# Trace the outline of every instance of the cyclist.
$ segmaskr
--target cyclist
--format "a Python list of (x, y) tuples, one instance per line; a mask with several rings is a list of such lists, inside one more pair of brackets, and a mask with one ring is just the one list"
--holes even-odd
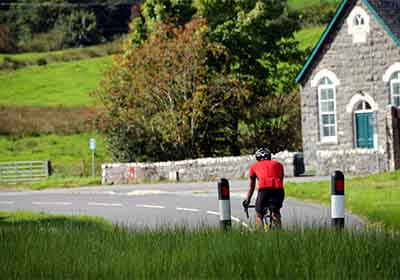
[(249, 190), (246, 198), (243, 202), (243, 207), (248, 207), (255, 189), (256, 184), (256, 180), (258, 180), (258, 193), (256, 203), (256, 222), (257, 226), (263, 226), (263, 221), (264, 209), (268, 207), (271, 209), (272, 215), (272, 220), (275, 225), (279, 227), (281, 226), (281, 217), (280, 210), (282, 207), (284, 199), (284, 187), (283, 183), (284, 179), (284, 170), (283, 165), (276, 161), (271, 159), (271, 152), (266, 148), (260, 148), (255, 154), (257, 162), (250, 167), (249, 173), (250, 179)]

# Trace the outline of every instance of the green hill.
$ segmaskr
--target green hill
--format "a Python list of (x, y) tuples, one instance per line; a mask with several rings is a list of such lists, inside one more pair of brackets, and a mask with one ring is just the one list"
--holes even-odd
[(9, 106), (39, 106), (43, 107), (48, 106), (93, 106), (94, 102), (89, 93), (95, 89), (101, 79), (104, 72), (111, 63), (112, 57), (108, 56), (106, 57), (67, 62), (50, 64), (45, 66), (31, 66), (15, 71), (1, 71), (0, 74), (0, 105)]

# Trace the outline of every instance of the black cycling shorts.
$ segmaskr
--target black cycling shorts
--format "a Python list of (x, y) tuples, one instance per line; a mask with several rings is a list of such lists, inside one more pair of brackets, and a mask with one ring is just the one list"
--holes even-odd
[(283, 188), (279, 189), (273, 188), (265, 188), (258, 191), (258, 193), (256, 203), (256, 212), (262, 215), (264, 211), (263, 210), (268, 207), (271, 208), (278, 210), (282, 208), (285, 195), (284, 193), (284, 189)]

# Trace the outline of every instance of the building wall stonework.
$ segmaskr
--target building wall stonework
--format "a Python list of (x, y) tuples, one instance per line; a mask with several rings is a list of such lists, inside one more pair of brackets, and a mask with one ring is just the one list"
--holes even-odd
[[(375, 113), (375, 131), (377, 135), (376, 146), (371, 153), (378, 154), (381, 160), (386, 160), (385, 164), (379, 164), (382, 170), (370, 169), (378, 171), (384, 170), (388, 167), (394, 166), (389, 154), (394, 152), (388, 150), (388, 122), (388, 115), (390, 100), (390, 85), (383, 81), (383, 76), (388, 68), (395, 62), (400, 62), (400, 54), (399, 49), (362, 1), (357, 1), (354, 5), (348, 8), (335, 30), (332, 30), (323, 48), (315, 58), (308, 72), (303, 81), (301, 93), (302, 125), (304, 158), (306, 166), (322, 174), (326, 174), (327, 167), (321, 167), (320, 164), (335, 166), (332, 161), (320, 157), (327, 151), (350, 151), (355, 150), (354, 111), (347, 112), (346, 108), (356, 94), (371, 96), (378, 107)], [(315, 75), (323, 69), (327, 69), (335, 74), (341, 83), (336, 88), (337, 143), (323, 143), (320, 138), (318, 92), (317, 87), (311, 87), (311, 81)], [(354, 43), (352, 35), (348, 33), (347, 18), (354, 6), (361, 6), (370, 15), (370, 30), (365, 43)], [(348, 168), (354, 173), (362, 173), (369, 168)], [(364, 156), (359, 157), (364, 160), (371, 158), (372, 166), (374, 156)]]
[[(102, 184), (108, 185), (119, 184), (124, 184), (140, 182), (165, 180), (170, 181), (180, 181), (184, 182), (199, 181), (214, 181), (220, 178), (237, 179), (247, 177), (250, 166), (255, 163), (255, 159), (253, 155), (248, 156), (234, 157), (212, 158), (179, 161), (173, 162), (145, 163), (114, 163), (102, 165)], [(273, 156), (274, 159), (282, 163), (287, 177), (294, 177), (298, 172), (302, 173), (297, 166), (302, 163), (302, 154), (298, 153), (282, 152)], [(300, 162), (296, 161), (300, 157)]]

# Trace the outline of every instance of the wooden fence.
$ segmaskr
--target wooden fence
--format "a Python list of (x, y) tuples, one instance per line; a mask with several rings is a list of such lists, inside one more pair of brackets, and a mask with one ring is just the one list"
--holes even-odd
[(47, 179), (51, 174), (51, 166), (50, 161), (21, 161), (19, 162), (0, 162), (0, 184), (15, 184), (21, 182), (30, 182), (43, 180)]

